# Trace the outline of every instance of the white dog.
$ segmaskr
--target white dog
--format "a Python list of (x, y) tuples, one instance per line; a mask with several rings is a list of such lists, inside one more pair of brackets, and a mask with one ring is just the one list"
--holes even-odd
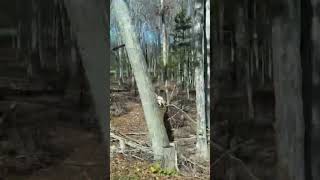
[(156, 99), (158, 104), (160, 107), (164, 107), (166, 104), (166, 102), (163, 97), (159, 96), (156, 94), (154, 95), (156, 95)]

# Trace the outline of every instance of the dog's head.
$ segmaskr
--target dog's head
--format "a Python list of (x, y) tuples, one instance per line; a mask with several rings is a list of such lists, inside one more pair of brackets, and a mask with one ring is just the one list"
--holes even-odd
[(166, 102), (163, 98), (163, 97), (156, 95), (156, 99), (158, 104), (160, 107), (164, 107), (166, 104)]

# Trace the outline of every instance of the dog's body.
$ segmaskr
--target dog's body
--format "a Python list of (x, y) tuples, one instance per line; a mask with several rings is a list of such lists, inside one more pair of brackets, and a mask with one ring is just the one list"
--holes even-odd
[(169, 142), (173, 142), (174, 140), (172, 128), (169, 118), (168, 113), (168, 109), (166, 102), (163, 97), (159, 96), (156, 94), (155, 93), (157, 102), (161, 109), (161, 111), (163, 114), (163, 119), (164, 125), (166, 129), (167, 134), (169, 139)]

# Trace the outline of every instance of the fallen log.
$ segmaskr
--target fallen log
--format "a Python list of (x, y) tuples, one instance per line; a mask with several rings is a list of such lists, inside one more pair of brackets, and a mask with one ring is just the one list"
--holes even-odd
[(130, 90), (126, 89), (110, 89), (111, 94), (113, 92), (128, 92)]
[(124, 137), (124, 138), (134, 142), (140, 144), (140, 145), (145, 144), (149, 146), (149, 144), (141, 142), (138, 141), (120, 132), (115, 130), (112, 128), (111, 127), (111, 131), (115, 132), (120, 135)]
[[(161, 167), (165, 167), (168, 169), (174, 169), (178, 171), (179, 171), (178, 166), (178, 161), (176, 148), (174, 143), (169, 143), (171, 144), (163, 148), (163, 155), (164, 155), (161, 160)], [(113, 138), (118, 140), (120, 144), (121, 152), (124, 153), (124, 144), (125, 144), (131, 147), (141, 150), (141, 151), (146, 153), (153, 154), (152, 150), (148, 147), (143, 146), (141, 143), (129, 137), (124, 135), (119, 132), (121, 135), (126, 137), (126, 138), (116, 135), (115, 134), (111, 132), (110, 135)], [(112, 129), (111, 127), (111, 131), (116, 131)]]
[(134, 148), (141, 150), (143, 152), (152, 154), (152, 150), (148, 147), (142, 145), (136, 142), (134, 142), (119, 136), (114, 134), (115, 133), (110, 133), (110, 137), (119, 140), (117, 141), (121, 141), (123, 142), (127, 145)]

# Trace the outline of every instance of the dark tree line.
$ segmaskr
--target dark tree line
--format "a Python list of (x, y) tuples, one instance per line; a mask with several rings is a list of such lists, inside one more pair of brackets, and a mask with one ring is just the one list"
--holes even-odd
[(251, 120), (252, 124), (257, 124), (257, 113), (259, 113), (254, 104), (254, 98), (261, 89), (273, 93), (275, 101), (275, 120), (274, 125), (277, 160), (277, 179), (319, 179), (319, 132), (318, 128), (319, 124), (318, 108), (319, 100), (318, 96), (319, 60), (319, 1), (298, 1), (259, 1), (253, 0), (231, 1), (216, 0), (213, 4), (213, 17), (214, 21), (213, 38), (213, 70), (213, 78), (212, 86), (217, 87), (214, 91), (215, 103), (220, 104), (219, 99), (235, 91), (240, 91), (247, 99), (247, 119)]

